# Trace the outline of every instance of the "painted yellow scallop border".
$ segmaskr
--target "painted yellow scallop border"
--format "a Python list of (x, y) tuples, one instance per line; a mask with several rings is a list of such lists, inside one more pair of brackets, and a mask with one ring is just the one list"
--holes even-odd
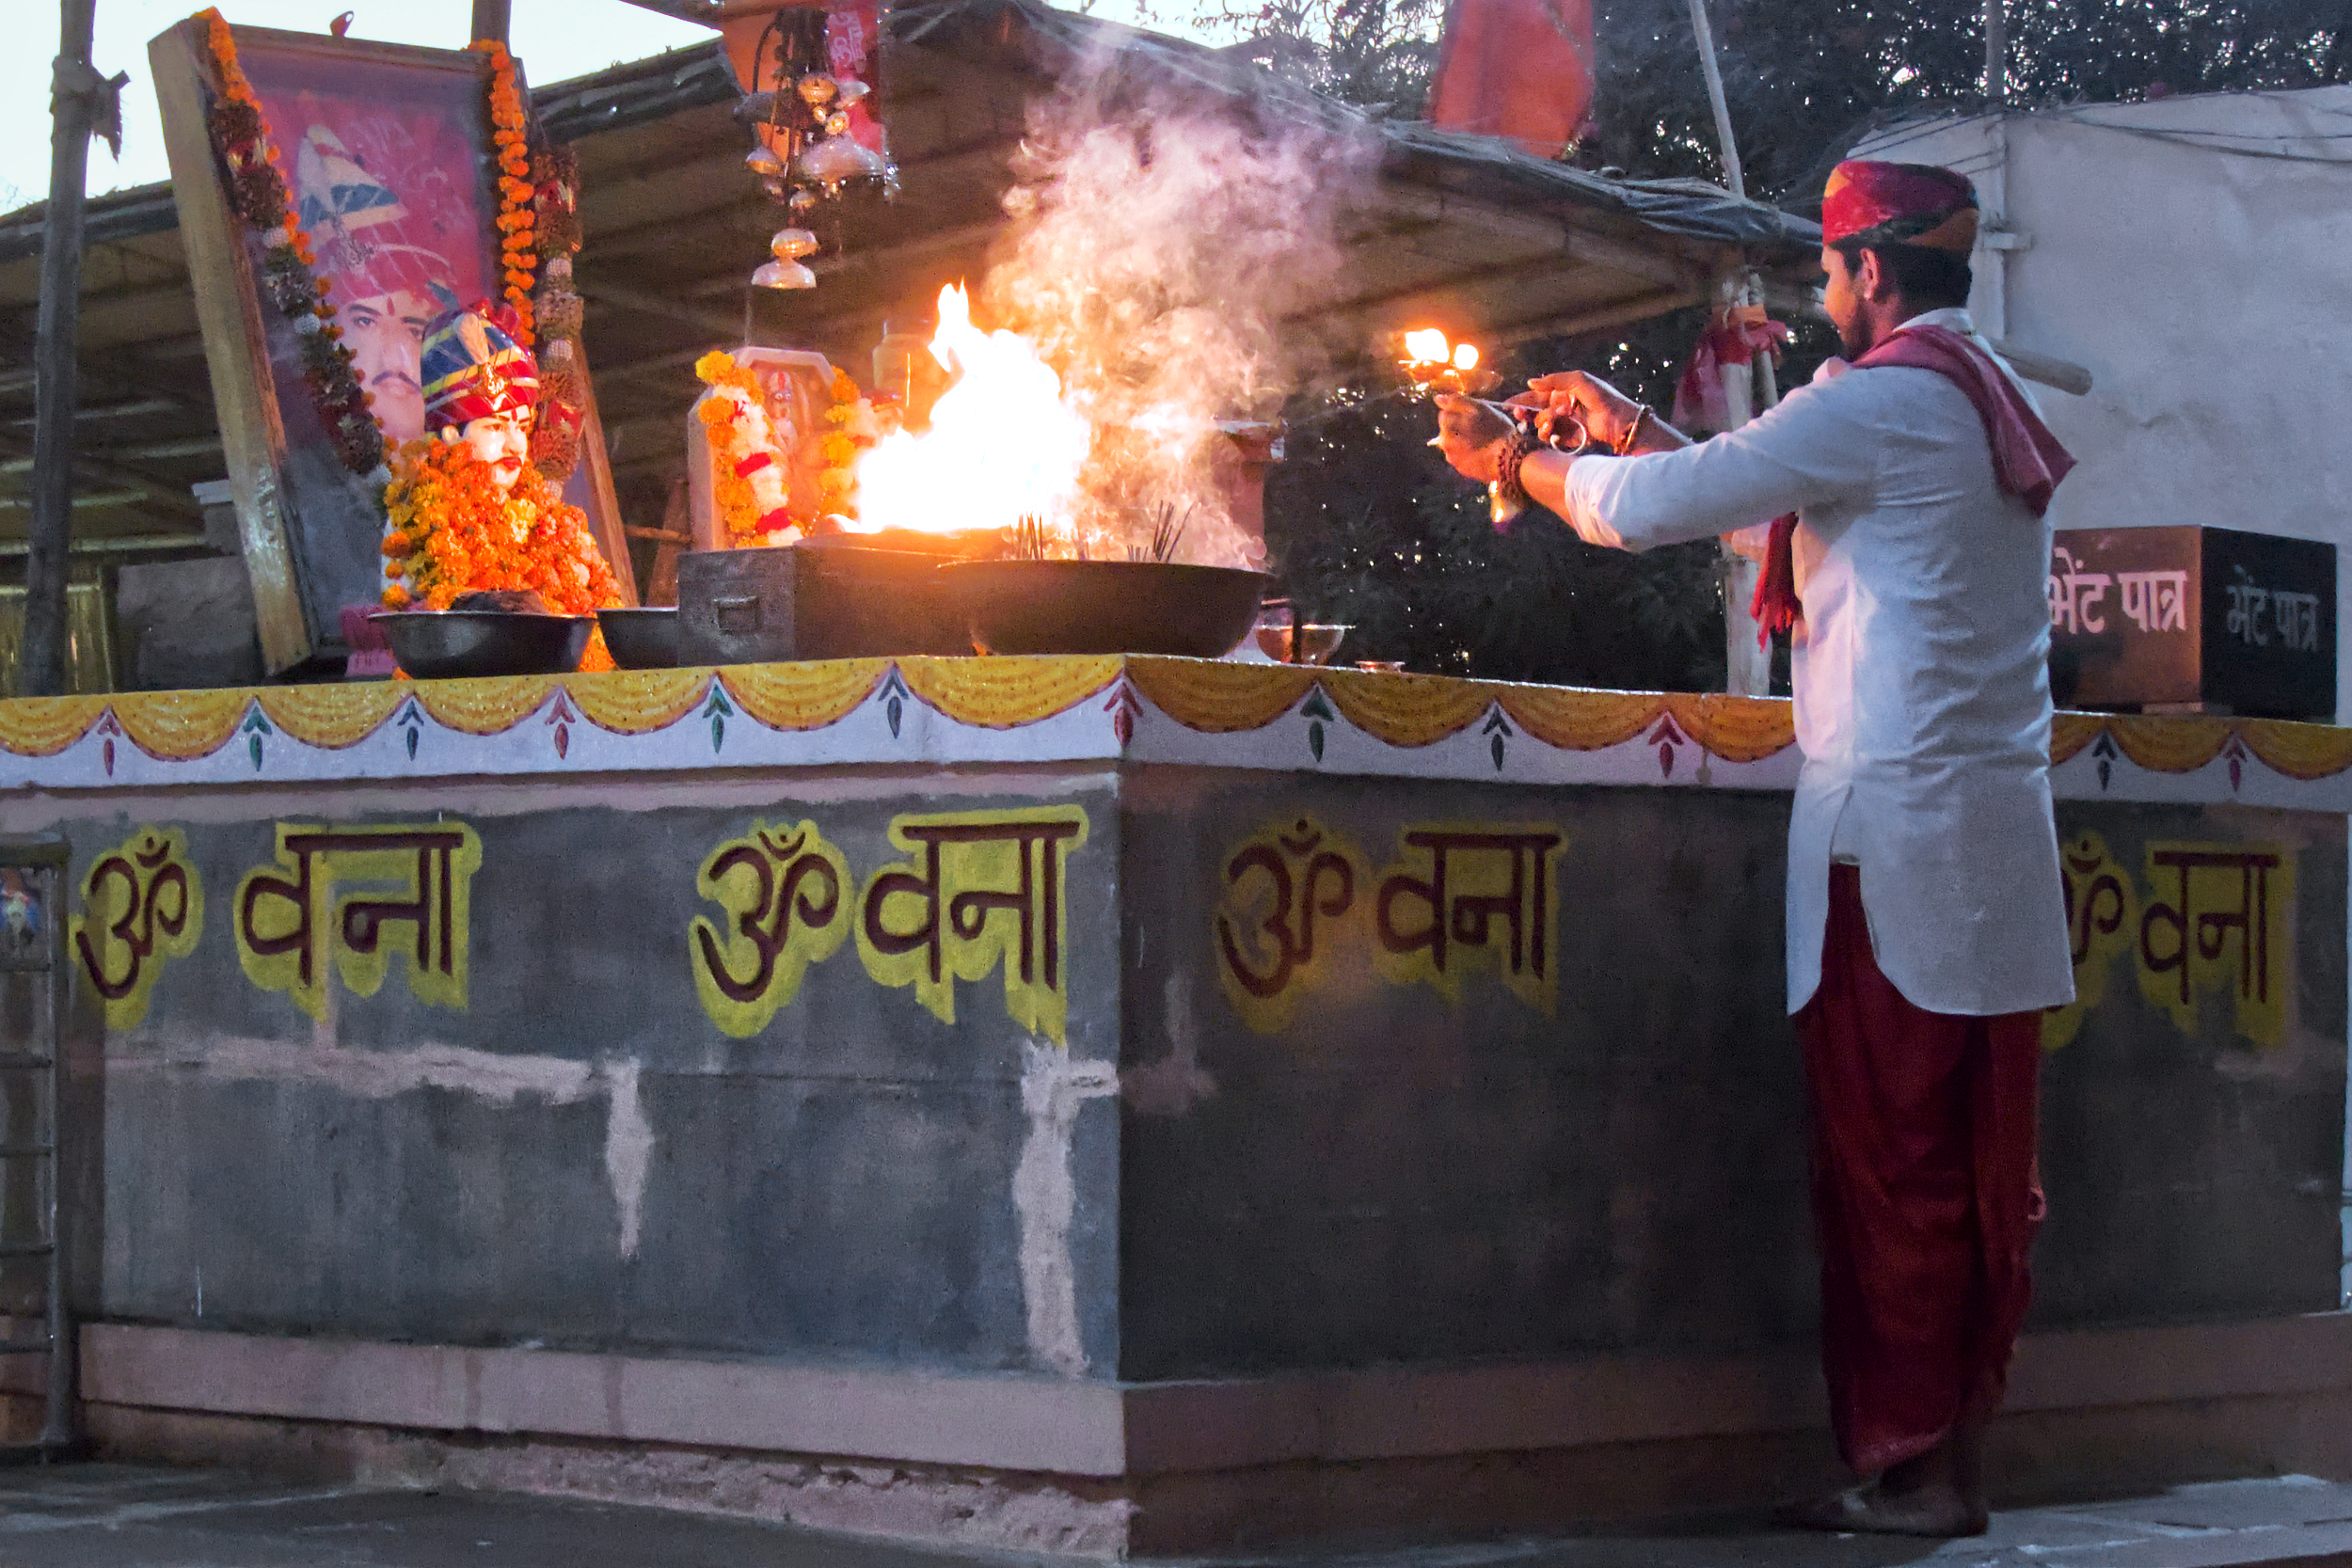
[(77, 696), (19, 698), (0, 701), (0, 748), (14, 755), (38, 757), (56, 754), (77, 742), (99, 721), (108, 707), (108, 698), (93, 696)]
[(566, 676), (563, 682), (571, 701), (589, 721), (612, 733), (633, 736), (660, 732), (691, 714), (704, 701), (715, 673), (709, 667), (618, 671)]
[(1105, 689), (1119, 678), (1127, 661), (1118, 656), (1038, 657), (999, 656), (977, 657), (907, 657), (897, 662), (908, 690), (947, 717), (963, 723), (991, 728), (1016, 728), (1058, 715)]
[(837, 721), (857, 708), (882, 681), (891, 662), (885, 658), (729, 666), (716, 671), (717, 679), (744, 713), (773, 729), (791, 731), (815, 730)]
[(363, 741), (391, 717), (406, 695), (405, 683), (362, 681), (260, 689), (255, 694), (263, 713), (280, 732), (311, 747), (333, 750), (344, 749)]
[(229, 743), (256, 696), (250, 689), (225, 689), (146, 692), (115, 699), (115, 716), (127, 738), (150, 755), (174, 761), (189, 761), (208, 756)]
[[(957, 723), (1007, 730), (1054, 718), (1126, 679), (1164, 715), (1197, 733), (1220, 736), (1263, 728), (1295, 708), (1319, 685), (1339, 715), (1364, 733), (1402, 749), (1428, 746), (1472, 726), (1495, 705), (1531, 737), (1563, 750), (1597, 751), (1627, 742), (1668, 718), (1694, 742), (1729, 762), (1757, 762), (1794, 744), (1792, 711), (1788, 700), (1558, 689), (1449, 678), (1147, 657), (906, 658), (894, 663), (907, 690)], [(895, 661), (870, 659), (430, 682), (362, 683), (0, 700), (0, 750), (18, 757), (56, 756), (83, 738), (110, 713), (129, 741), (156, 758), (193, 761), (228, 746), (254, 704), (279, 733), (316, 749), (347, 749), (378, 731), (411, 695), (440, 726), (481, 737), (512, 729), (562, 689), (588, 721), (617, 735), (652, 735), (680, 722), (721, 689), (750, 717), (777, 730), (808, 731), (841, 721), (874, 694)], [(2055, 716), (2052, 764), (2064, 763), (2106, 735), (2120, 753), (2148, 771), (2185, 774), (2211, 764), (2234, 742), (2280, 775), (2308, 783), (2352, 770), (2352, 728), (2280, 721), (2187, 716), (2111, 716), (2065, 712)]]

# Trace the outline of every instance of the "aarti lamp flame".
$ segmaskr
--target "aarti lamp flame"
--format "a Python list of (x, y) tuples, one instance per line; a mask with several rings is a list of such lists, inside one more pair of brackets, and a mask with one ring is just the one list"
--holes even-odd
[(1447, 336), (1436, 327), (1407, 331), (1402, 340), (1410, 364), (1443, 364), (1451, 361), (1452, 352)]
[(1418, 385), (1457, 391), (1475, 391), (1493, 378), (1478, 374), (1482, 352), (1470, 341), (1452, 342), (1442, 330), (1432, 327), (1407, 331), (1402, 339), (1406, 356), (1401, 363), (1408, 376)]

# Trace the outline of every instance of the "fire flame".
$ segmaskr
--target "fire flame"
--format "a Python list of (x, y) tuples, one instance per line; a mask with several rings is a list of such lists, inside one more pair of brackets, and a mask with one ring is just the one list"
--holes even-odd
[(1443, 363), (1450, 359), (1450, 345), (1444, 333), (1435, 327), (1406, 332), (1404, 337), (1404, 348), (1413, 363)]
[(1403, 341), (1409, 365), (1416, 368), (1451, 366), (1454, 371), (1464, 372), (1475, 371), (1480, 359), (1480, 351), (1472, 343), (1451, 344), (1443, 332), (1434, 327), (1406, 332)]
[(930, 428), (920, 435), (901, 431), (881, 440), (858, 463), (859, 532), (893, 527), (936, 532), (1008, 527), (1027, 515), (1057, 523), (1067, 518), (1092, 437), (1088, 421), (1066, 402), (1058, 374), (1039, 358), (1030, 341), (1010, 331), (983, 332), (972, 324), (966, 291), (951, 284), (939, 293), (939, 325), (930, 350), (955, 379), (933, 407)]

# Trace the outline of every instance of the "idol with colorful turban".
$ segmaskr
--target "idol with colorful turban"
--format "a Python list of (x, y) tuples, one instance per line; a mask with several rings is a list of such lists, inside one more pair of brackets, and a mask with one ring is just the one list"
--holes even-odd
[[(481, 302), (437, 316), (426, 331), (421, 361), (428, 436), (401, 448), (386, 495), (387, 607), (446, 610), (461, 595), (485, 591), (530, 591), (556, 613), (584, 614), (620, 603), (616, 583), (577, 507), (567, 504), (528, 458), (531, 423), (539, 396), (538, 366), (516, 340), (516, 321), (507, 307)], [(601, 642), (593, 642), (586, 668), (602, 666)]]

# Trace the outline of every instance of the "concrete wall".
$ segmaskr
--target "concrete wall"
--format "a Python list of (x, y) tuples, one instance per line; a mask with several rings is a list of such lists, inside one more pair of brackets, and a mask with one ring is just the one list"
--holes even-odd
[[(1143, 1381), (1608, 1352), (1721, 1353), (1805, 1342), (1813, 1311), (1800, 1081), (1780, 988), (1783, 800), (1761, 794), (1507, 788), (1146, 768), (1104, 774), (464, 786), (90, 803), (70, 832), (103, 914), (81, 929), (90, 975), (143, 978), (103, 1042), (103, 1169), (93, 1307), (105, 1318), (220, 1330), (459, 1344), (739, 1354)], [(2242, 808), (2069, 803), (2060, 812), (2085, 900), (2084, 1009), (2051, 1019), (2042, 1156), (2054, 1210), (2039, 1253), (2041, 1327), (2260, 1317), (2334, 1307), (2344, 1063), (2344, 832), (2341, 818)], [(855, 929), (884, 864), (923, 869), (907, 824), (1035, 819), (1042, 812), (1086, 833), (1057, 865), (1058, 992), (1013, 987), (1015, 911), (977, 904), (935, 989)], [(837, 895), (803, 881), (762, 995), (730, 1005), (711, 990), (697, 920), (751, 975), (754, 870), (807, 824), (834, 861)], [(448, 833), (452, 875), (355, 837), (312, 849), (312, 984), (292, 950), (302, 834), (322, 830)], [(2266, 853), (2261, 894), (2226, 863), (2195, 870), (2185, 1004), (2153, 855)], [(148, 863), (183, 866), (202, 922), (131, 963), (137, 922), (174, 914)], [(1428, 941), (1433, 832), (1452, 834), (1446, 964)], [(962, 863), (946, 850), (948, 891), (1017, 892), (1013, 862)], [(449, 895), (437, 948), (405, 905)], [(911, 927), (925, 906), (902, 891), (882, 923)], [(93, 1033), (106, 1010), (86, 974), (80, 1018)]]
[[(1805, 1339), (1815, 1312), (1799, 1067), (1781, 985), (1784, 803), (1775, 797), (1614, 790), (1563, 792), (1240, 777), (1168, 770), (1131, 780), (1125, 798), (1129, 932), (1123, 1188), (1122, 1374), (1147, 1380), (1295, 1367), (1632, 1351), (1725, 1352)], [(2098, 1004), (2053, 1020), (2044, 1077), (2043, 1168), (2053, 1212), (2039, 1247), (2037, 1327), (2213, 1320), (2333, 1309), (2344, 1073), (2344, 835), (2341, 818), (2223, 808), (2064, 803), (2061, 838), (2092, 834), (2107, 852), (2083, 885), (2124, 868), (2090, 912)], [(1229, 860), (1258, 830), (1309, 822), (1389, 862), (1412, 822), (1533, 819), (1559, 829), (1557, 992), (1550, 1014), (1518, 1000), (1490, 974), (1465, 978), (1458, 1003), (1428, 984), (1391, 985), (1359, 961), (1303, 992), (1294, 1015), (1260, 1034), (1222, 993), (1216, 954), (1166, 959), (1160, 936), (1210, 930)], [(2194, 966), (2187, 1022), (2149, 996), (2136, 939), (2147, 906), (2172, 895), (2148, 881), (2153, 846), (2266, 846), (2292, 864), (2292, 898), (2270, 886), (2267, 988), (2292, 988), (2271, 1015), (2239, 1022), (2235, 927), (2214, 927), (2219, 960)], [(2239, 872), (2210, 866), (2192, 873), (2199, 911), (2237, 910)], [(1158, 1093), (1172, 1027), (1185, 1020), (1189, 1093)], [(2172, 951), (2161, 916), (2151, 936), (2159, 958)]]
[[(783, 1517), (1042, 1550), (1187, 1550), (1353, 1526), (1459, 1528), (1750, 1499), (1816, 1479), (1823, 1464), (1797, 1057), (1780, 994), (1784, 796), (1723, 790), (1505, 785), (1148, 766), (805, 769), (24, 796), (5, 824), (66, 830), (80, 886), (73, 1086), (92, 1418), (119, 1453), (339, 1454), (356, 1471), (687, 1501), (741, 1495)], [(2345, 819), (2267, 808), (2069, 800), (2060, 807), (2085, 1002), (2045, 1020), (2043, 1167), (2053, 1205), (2010, 1426), (2031, 1437), (2034, 1476), (2103, 1485), (2122, 1454), (2164, 1453), (2171, 1469), (2332, 1464), (2321, 1419), (2352, 1394), (2352, 1321), (2335, 1312), (2345, 1068)], [(930, 841), (942, 848), (942, 981), (914, 940)], [(1275, 1505), (1305, 1486), (1324, 1513)]]
[[(651, 788), (215, 800), (195, 823), (149, 807), (73, 826), (77, 874), (149, 823), (181, 831), (203, 897), (203, 934), (186, 957), (158, 959), (145, 1019), (105, 1039), (103, 1275), (93, 1305), (106, 1317), (217, 1328), (402, 1340), (882, 1358), (940, 1368), (1108, 1371), (1115, 1354), (1116, 1117), (1106, 1101), (1032, 1109), (1037, 1085), (1115, 1050), (1117, 812), (1100, 781), (1047, 781), (1017, 796), (881, 786), (686, 792)], [(723, 841), (814, 818), (859, 879), (905, 854), (883, 841), (888, 822), (912, 811), (980, 811), (1008, 800), (1062, 802), (1093, 825), (1068, 869), (1067, 1052), (1009, 1018), (1001, 983), (960, 984), (955, 1024), (865, 974), (850, 945), (810, 966), (799, 997), (752, 1037), (731, 1038), (698, 1000), (690, 943), (692, 920), (723, 913), (696, 894), (696, 868)], [(421, 997), (411, 980), (414, 923), (383, 927), (389, 971), (373, 995), (358, 995), (341, 972), (320, 988), (318, 1017), (241, 971), (236, 891), (249, 871), (277, 865), (277, 823), (429, 828), (463, 819), (478, 836), (480, 867), (469, 879), (465, 1005)], [(344, 899), (412, 895), (414, 859), (394, 856), (318, 877), (322, 931)], [(1070, 1213), (1019, 1193), (1021, 1164), (1041, 1136), (1068, 1165)], [(1075, 1310), (1033, 1335), (1024, 1271), (1059, 1270)], [(259, 909), (263, 931), (282, 931), (294, 907), (273, 895)], [(350, 959), (341, 939), (319, 943), (321, 972)]]

